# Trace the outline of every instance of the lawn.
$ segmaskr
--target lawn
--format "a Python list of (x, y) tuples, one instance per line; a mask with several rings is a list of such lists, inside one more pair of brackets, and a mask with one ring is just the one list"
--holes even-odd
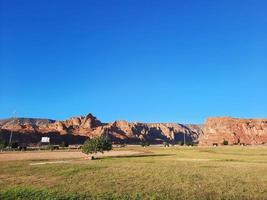
[(86, 160), (82, 158), (72, 158), (66, 163), (58, 163), (39, 165), (30, 165), (33, 163), (40, 162), (42, 158), (40, 160), (0, 161), (0, 199), (93, 199), (196, 199), (225, 199), (243, 199), (267, 199), (267, 147), (232, 147), (211, 147), (207, 148), (195, 147), (172, 147), (168, 148), (160, 147), (150, 147), (146, 148), (138, 147), (124, 147), (115, 151), (128, 150), (142, 153), (142, 154), (116, 157), (106, 157), (92, 161)]

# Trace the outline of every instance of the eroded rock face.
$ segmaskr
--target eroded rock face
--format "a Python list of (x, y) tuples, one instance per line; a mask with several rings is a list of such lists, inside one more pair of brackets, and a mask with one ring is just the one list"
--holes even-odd
[(142, 140), (146, 140), (155, 143), (161, 143), (165, 141), (173, 142), (182, 141), (186, 140), (187, 143), (193, 143), (197, 142), (198, 137), (202, 134), (202, 128), (196, 128), (197, 125), (185, 125), (173, 123), (130, 123), (126, 121), (116, 121), (105, 125), (93, 131), (96, 134), (97, 133), (107, 135), (114, 141), (122, 143), (138, 143)]
[(138, 143), (142, 140), (146, 140), (152, 143), (162, 143), (163, 141), (176, 142), (183, 142), (185, 138), (187, 143), (195, 142), (204, 145), (223, 144), (224, 141), (227, 141), (229, 145), (234, 144), (260, 144), (267, 143), (267, 119), (238, 119), (229, 117), (209, 118), (204, 125), (186, 125), (175, 123), (130, 123), (126, 121), (117, 121), (109, 123), (103, 123), (91, 114), (85, 116), (73, 117), (63, 121), (59, 121), (44, 119), (18, 118), (13, 118), (5, 120), (0, 120), (0, 137), (8, 138), (11, 131), (16, 135), (18, 140), (30, 143), (40, 141), (41, 136), (49, 136), (56, 139), (54, 141), (59, 142), (57, 141), (68, 139), (68, 143), (79, 142), (83, 142), (87, 137), (92, 138), (96, 136), (105, 135), (109, 137), (114, 143)]
[(204, 134), (199, 138), (199, 145), (212, 145), (216, 143), (219, 145), (226, 141), (230, 144), (262, 144), (267, 143), (267, 119), (242, 119), (227, 117), (221, 117), (217, 118), (208, 118), (204, 125), (203, 130)]
[(103, 123), (91, 114), (86, 115), (88, 116), (73, 117), (67, 120), (61, 121), (39, 119), (33, 119), (21, 118), (5, 120), (0, 120), (0, 132), (2, 129), (5, 133), (11, 130), (20, 134), (27, 133), (38, 133), (39, 135), (52, 134), (50, 133), (61, 135), (85, 136), (90, 138), (101, 135), (107, 135), (113, 142), (122, 143), (138, 143), (142, 140), (147, 140), (153, 143), (161, 143), (164, 141), (174, 142), (186, 140), (187, 143), (196, 142), (198, 138), (202, 133), (202, 129), (195, 125), (185, 125), (173, 123), (130, 123), (126, 121), (117, 121), (109, 123)]
[(62, 134), (71, 134), (78, 135), (89, 136), (92, 131), (99, 126), (102, 126), (102, 123), (95, 117), (91, 114), (89, 114), (85, 116), (73, 117), (64, 121), (57, 121), (54, 123), (49, 124), (48, 126), (50, 129), (51, 130), (56, 131)]

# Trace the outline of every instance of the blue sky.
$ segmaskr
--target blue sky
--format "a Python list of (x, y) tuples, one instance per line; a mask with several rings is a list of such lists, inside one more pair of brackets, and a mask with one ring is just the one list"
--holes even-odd
[(209, 116), (228, 116), (252, 118), (267, 116), (267, 1), (263, 0), (204, 0), (169, 1), (159, 0), (92, 0), (86, 1), (48, 0), (44, 1), (0, 0), (0, 76), (0, 118), (8, 118), (15, 109), (19, 116), (62, 119), (91, 112), (103, 121), (112, 121), (118, 119), (124, 119), (129, 121), (201, 123)]

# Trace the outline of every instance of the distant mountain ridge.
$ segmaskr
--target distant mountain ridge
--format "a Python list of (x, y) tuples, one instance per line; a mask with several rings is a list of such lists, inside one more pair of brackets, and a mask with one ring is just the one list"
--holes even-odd
[(8, 124), (12, 125), (13, 123), (13, 125), (17, 124), (21, 125), (25, 125), (29, 124), (37, 126), (39, 125), (43, 125), (51, 123), (53, 123), (57, 120), (46, 119), (42, 118), (26, 118), (22, 117), (24, 118), (13, 118), (3, 119), (1, 120), (0, 118), (0, 126), (3, 126)]

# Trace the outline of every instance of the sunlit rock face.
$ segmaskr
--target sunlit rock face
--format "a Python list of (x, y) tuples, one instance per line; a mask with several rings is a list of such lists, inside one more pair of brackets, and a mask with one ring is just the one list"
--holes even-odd
[(204, 125), (187, 125), (175, 123), (140, 123), (138, 122), (132, 123), (122, 120), (115, 121), (110, 123), (103, 123), (90, 113), (89, 115), (83, 116), (73, 117), (69, 119), (61, 121), (57, 120), (25, 118), (15, 118), (0, 120), (0, 137), (8, 138), (8, 136), (12, 131), (15, 135), (15, 139), (22, 140), (27, 143), (34, 143), (39, 140), (42, 136), (49, 136), (56, 138), (56, 141), (65, 140), (67, 137), (69, 143), (78, 142), (82, 142), (87, 138), (91, 138), (102, 135), (109, 137), (114, 143), (138, 143), (142, 140), (146, 140), (152, 143), (161, 143), (165, 141), (174, 143), (178, 142), (197, 143), (210, 146), (214, 144), (222, 145), (226, 140), (229, 145), (236, 144), (255, 144), (255, 145), (267, 143), (267, 119), (240, 119), (228, 117), (224, 117), (208, 118)]
[(196, 125), (185, 125), (174, 123), (130, 123), (126, 121), (115, 121), (104, 126), (103, 133), (109, 135), (114, 141), (121, 142), (131, 143), (132, 142), (140, 142), (140, 140), (145, 140), (150, 141), (153, 143), (161, 143), (165, 141), (171, 142), (184, 141), (184, 140), (189, 143), (197, 142), (198, 137), (202, 134), (202, 129)]
[(212, 145), (216, 143), (217, 145), (223, 144), (225, 140), (230, 144), (262, 144), (267, 143), (267, 119), (242, 119), (227, 117), (219, 117), (215, 118), (208, 118), (203, 127), (204, 134), (200, 136), (199, 141), (199, 145)]
[(62, 121), (43, 119), (19, 118), (0, 120), (0, 132), (5, 132), (12, 131), (21, 135), (19, 136), (23, 138), (23, 134), (31, 134), (46, 135), (52, 133), (61, 136), (67, 135), (82, 136), (89, 138), (102, 135), (108, 136), (114, 143), (138, 143), (142, 140), (146, 140), (155, 143), (161, 143), (165, 141), (171, 142), (184, 141), (190, 143), (198, 141), (198, 137), (203, 134), (201, 126), (195, 125), (185, 125), (174, 123), (132, 123), (122, 120), (116, 121), (109, 123), (103, 123), (91, 114), (75, 117)]

